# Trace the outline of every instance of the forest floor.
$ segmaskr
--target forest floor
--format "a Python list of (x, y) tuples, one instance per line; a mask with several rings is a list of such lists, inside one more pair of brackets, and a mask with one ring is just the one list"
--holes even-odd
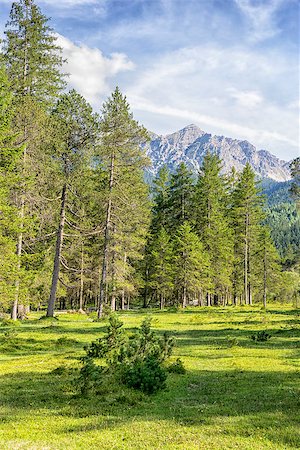
[[(172, 359), (181, 358), (187, 370), (185, 375), (170, 374), (167, 381), (167, 389), (150, 396), (111, 384), (103, 394), (88, 398), (76, 396), (72, 381), (80, 363), (79, 359), (84, 353), (83, 347), (103, 334), (108, 322), (94, 322), (90, 316), (75, 314), (58, 314), (58, 320), (39, 320), (40, 315), (35, 314), (18, 326), (0, 326), (0, 449), (10, 450), (21, 449), (35, 450), (70, 449), (206, 449), (220, 449), (275, 450), (300, 448), (300, 310), (273, 304), (266, 312), (258, 307), (196, 308), (175, 312), (151, 311), (153, 327), (159, 332), (170, 331), (176, 337), (176, 345)], [(120, 315), (127, 329), (135, 329), (149, 312), (128, 312)], [(267, 342), (256, 342), (250, 339), (251, 334), (264, 329), (272, 336)], [(52, 371), (63, 364), (67, 369), (57, 373)]]

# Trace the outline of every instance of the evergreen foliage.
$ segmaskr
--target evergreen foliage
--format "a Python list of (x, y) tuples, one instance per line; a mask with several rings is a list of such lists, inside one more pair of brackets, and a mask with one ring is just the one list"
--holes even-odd
[(226, 178), (221, 174), (222, 162), (217, 155), (208, 152), (205, 156), (203, 162), (199, 175), (195, 191), (193, 209), (195, 217), (195, 228), (203, 243), (210, 260), (210, 269), (211, 291), (217, 296), (224, 296), (231, 288), (232, 263), (233, 259), (233, 244), (232, 231), (230, 228), (228, 210), (229, 198)]
[[(151, 318), (145, 318), (137, 332), (130, 336), (127, 335), (122, 328), (123, 324), (116, 315), (111, 314), (109, 318), (109, 323), (106, 335), (91, 344), (86, 350), (86, 356), (82, 358), (83, 365), (81, 369), (77, 384), (82, 394), (86, 395), (97, 387), (101, 382), (101, 376), (113, 376), (128, 386), (146, 392), (144, 393), (151, 394), (161, 389), (165, 388), (165, 382), (167, 378), (167, 372), (162, 364), (171, 355), (174, 343), (173, 339), (166, 334), (162, 337), (158, 337), (155, 332), (151, 329)], [(105, 366), (97, 366), (94, 362), (94, 358), (100, 358), (105, 362)]]
[[(24, 318), (29, 306), (43, 309), (48, 306), (47, 315), (53, 317), (56, 304), (61, 309), (76, 309), (84, 314), (88, 309), (96, 310), (100, 319), (104, 308), (113, 310), (139, 306), (143, 296), (143, 306), (177, 307), (191, 304), (203, 306), (252, 303), (283, 299), (297, 303), (299, 292), (299, 226), (298, 202), (299, 158), (291, 162), (292, 186), (289, 195), (289, 183), (279, 186), (264, 180), (264, 192), (272, 192), (272, 200), (266, 205), (250, 164), (239, 175), (234, 169), (228, 176), (222, 175), (222, 162), (217, 155), (209, 152), (205, 155), (197, 178), (182, 162), (172, 174), (163, 165), (149, 190), (143, 170), (150, 164), (142, 149), (148, 138), (145, 128), (135, 121), (125, 96), (116, 88), (104, 104), (98, 117), (83, 97), (74, 90), (61, 94), (66, 82), (61, 70), (64, 62), (48, 19), (33, 0), (19, 0), (13, 3), (3, 45), (3, 64), (0, 68), (0, 182), (1, 309), (10, 312), (13, 319)], [(147, 372), (152, 364), (152, 360), (139, 362), (137, 373)]]

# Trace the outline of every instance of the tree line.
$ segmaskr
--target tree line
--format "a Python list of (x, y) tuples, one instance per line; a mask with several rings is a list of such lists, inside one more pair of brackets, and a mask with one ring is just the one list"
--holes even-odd
[[(76, 90), (66, 91), (66, 76), (62, 73), (63, 57), (48, 19), (32, 0), (21, 0), (13, 3), (6, 29), (0, 59), (0, 242), (1, 250), (0, 301), (2, 310), (9, 310), (12, 318), (24, 317), (29, 306), (47, 309), (47, 316), (53, 316), (56, 307), (82, 310), (88, 307), (96, 309), (100, 318), (107, 304), (112, 309), (129, 307), (131, 302), (164, 306), (196, 302), (202, 305), (237, 303), (251, 304), (255, 300), (262, 300), (266, 304), (267, 298), (283, 295), (292, 297), (297, 290), (296, 272), (282, 273), (279, 258), (267, 227), (263, 225), (263, 200), (249, 164), (241, 174), (221, 175), (222, 163), (215, 154), (206, 154), (197, 180), (183, 164), (172, 175), (163, 167), (150, 189), (144, 178), (144, 170), (150, 163), (140, 146), (149, 138), (144, 127), (134, 120), (125, 96), (116, 88), (97, 114)], [(292, 288), (286, 293), (286, 278), (293, 279)]]

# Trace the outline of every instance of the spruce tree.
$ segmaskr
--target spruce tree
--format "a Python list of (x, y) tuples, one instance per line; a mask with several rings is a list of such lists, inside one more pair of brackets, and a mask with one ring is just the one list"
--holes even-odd
[(211, 305), (211, 292), (212, 292), (217, 300), (223, 298), (224, 303), (231, 286), (231, 279), (233, 255), (233, 241), (228, 216), (228, 194), (226, 178), (220, 173), (222, 168), (222, 162), (216, 154), (207, 153), (204, 157), (195, 189), (193, 212), (195, 224), (195, 229), (200, 237), (205, 249), (208, 253), (211, 263), (210, 267), (211, 291), (207, 293), (208, 305)]
[(186, 167), (184, 163), (181, 163), (176, 169), (174, 173), (171, 175), (169, 193), (170, 191), (167, 209), (168, 224), (167, 229), (175, 231), (185, 222), (190, 220), (192, 217), (192, 201), (194, 186), (192, 172)]
[(255, 254), (254, 279), (254, 284), (259, 295), (262, 299), (263, 307), (267, 308), (267, 299), (268, 293), (273, 293), (275, 296), (276, 290), (276, 285), (278, 286), (280, 279), (280, 258), (271, 238), (270, 231), (266, 226), (262, 226), (259, 231), (256, 243), (256, 247), (254, 250)]
[(174, 259), (173, 244), (170, 239), (169, 235), (164, 228), (161, 228), (153, 239), (151, 250), (151, 261), (152, 265), (151, 269), (151, 286), (155, 291), (160, 304), (160, 309), (164, 308), (166, 299), (170, 297), (174, 286), (174, 267), (173, 269)]
[(300, 206), (300, 157), (297, 158), (295, 158), (290, 164), (290, 168), (291, 174), (293, 181), (291, 185), (290, 191), (296, 202), (297, 207), (299, 208)]
[(209, 280), (208, 276), (209, 268), (209, 260), (208, 255), (198, 237), (192, 230), (191, 226), (188, 222), (184, 222), (179, 228), (176, 235), (174, 243), (175, 258), (175, 269), (176, 273), (175, 280), (180, 300), (183, 308), (185, 308), (189, 299), (194, 299), (198, 298), (202, 291), (209, 289)]
[[(119, 257), (118, 250), (119, 241), (124, 243), (124, 236), (127, 232), (129, 240), (133, 230), (126, 231), (130, 225), (130, 221), (136, 222), (134, 233), (137, 237), (139, 233), (143, 240), (144, 231), (147, 226), (149, 210), (147, 206), (147, 194), (142, 181), (142, 171), (148, 164), (148, 160), (140, 149), (139, 145), (148, 138), (146, 130), (134, 120), (125, 96), (124, 97), (117, 87), (109, 99), (104, 103), (102, 111), (100, 157), (107, 170), (109, 179), (107, 188), (106, 211), (101, 277), (99, 298), (98, 317), (102, 316), (103, 305), (107, 303), (109, 293), (111, 300), (111, 308), (115, 309), (117, 282), (117, 261)], [(127, 265), (127, 251), (123, 247), (123, 264)], [(125, 192), (130, 187), (131, 199)], [(137, 187), (137, 197), (133, 194)]]
[(57, 38), (52, 29), (48, 24), (49, 19), (41, 13), (40, 8), (35, 4), (33, 0), (21, 0), (13, 2), (9, 19), (6, 26), (4, 45), (4, 53), (9, 79), (10, 79), (16, 101), (19, 101), (28, 95), (35, 99), (39, 103), (48, 106), (52, 106), (64, 86), (63, 78), (60, 72), (63, 61), (61, 54), (62, 50), (56, 43)]
[(249, 163), (247, 163), (237, 182), (233, 193), (232, 212), (232, 222), (234, 229), (234, 243), (235, 259), (234, 278), (233, 282), (235, 289), (234, 296), (240, 294), (244, 299), (245, 304), (252, 304), (252, 292), (253, 272), (255, 261), (255, 249), (260, 228), (260, 224), (264, 216), (262, 207), (264, 199), (261, 195), (260, 190), (255, 180), (255, 175)]
[(153, 202), (152, 213), (151, 230), (154, 234), (156, 232), (161, 228), (167, 228), (169, 219), (168, 216), (168, 208), (170, 197), (170, 175), (167, 166), (162, 166), (153, 182), (152, 190)]

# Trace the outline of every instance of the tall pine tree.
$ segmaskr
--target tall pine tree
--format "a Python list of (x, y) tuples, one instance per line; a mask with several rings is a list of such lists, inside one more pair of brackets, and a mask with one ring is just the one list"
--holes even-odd
[(195, 228), (203, 243), (205, 249), (208, 253), (211, 262), (210, 269), (211, 287), (212, 291), (207, 293), (208, 305), (211, 305), (211, 293), (213, 293), (217, 302), (223, 297), (223, 301), (228, 294), (231, 284), (231, 279), (233, 255), (233, 241), (228, 216), (228, 195), (226, 178), (221, 174), (222, 162), (216, 154), (207, 153), (204, 158), (200, 171), (195, 191), (193, 213), (194, 211)]
[[(117, 87), (110, 97), (103, 106), (101, 126), (101, 134), (100, 157), (107, 169), (109, 177), (107, 189), (106, 214), (99, 300), (98, 317), (102, 316), (103, 305), (108, 302), (108, 298), (110, 294), (111, 306), (115, 310), (117, 290), (117, 261), (120, 254), (117, 247), (122, 243), (123, 264), (127, 265), (128, 251), (133, 246), (129, 243), (125, 244), (124, 236), (128, 233), (126, 240), (131, 237), (140, 235), (143, 241), (147, 226), (149, 211), (147, 204), (148, 195), (142, 180), (143, 170), (148, 164), (148, 160), (141, 150), (139, 144), (148, 138), (146, 130), (134, 120), (125, 96), (124, 97)], [(129, 227), (131, 221), (136, 224), (134, 228)], [(130, 199), (125, 192), (130, 188)]]
[(43, 170), (42, 145), (42, 131), (45, 127), (45, 110), (51, 106), (64, 86), (64, 82), (60, 72), (63, 61), (60, 48), (56, 44), (56, 38), (52, 30), (48, 25), (48, 20), (41, 12), (38, 6), (31, 0), (20, 0), (12, 4), (9, 21), (6, 26), (4, 45), (4, 56), (10, 82), (12, 86), (14, 96), (15, 112), (14, 126), (19, 136), (19, 141), (22, 145), (23, 155), (19, 162), (20, 184), (16, 198), (16, 204), (18, 208), (20, 221), (20, 230), (17, 240), (17, 263), (19, 274), (16, 278), (16, 297), (12, 309), (12, 318), (16, 320), (18, 308), (21, 277), (21, 269), (26, 263), (23, 259), (24, 253), (23, 248), (26, 240), (33, 237), (33, 221), (32, 217), (38, 215), (36, 211), (32, 212), (32, 205), (40, 204), (40, 199), (36, 201), (31, 201), (39, 192), (37, 180), (37, 175)]
[(249, 163), (247, 163), (236, 184), (233, 194), (232, 212), (234, 232), (235, 264), (233, 285), (235, 289), (234, 298), (239, 294), (243, 297), (245, 304), (252, 305), (252, 294), (253, 272), (255, 261), (255, 249), (260, 229), (260, 224), (264, 216), (262, 207), (264, 200), (262, 196), (255, 180), (255, 175)]

